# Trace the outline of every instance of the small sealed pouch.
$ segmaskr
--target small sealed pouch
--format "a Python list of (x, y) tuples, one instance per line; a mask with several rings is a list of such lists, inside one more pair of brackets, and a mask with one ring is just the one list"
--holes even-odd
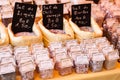
[(65, 48), (58, 48), (60, 49), (56, 49), (55, 52), (55, 56), (53, 57), (55, 61), (55, 62), (59, 62), (61, 59), (66, 58), (68, 57), (67, 53), (67, 49)]
[(45, 53), (49, 55), (50, 54), (48, 48), (38, 49), (40, 48), (36, 49), (35, 53), (32, 55), (41, 54), (45, 54)]
[(67, 51), (66, 47), (62, 47), (62, 48), (55, 49), (54, 52), (54, 56), (59, 53), (65, 53), (67, 56)]
[(95, 53), (99, 53), (99, 50), (96, 48), (93, 48), (89, 49), (85, 52), (89, 55), (88, 58), (91, 59), (93, 54)]
[(16, 61), (19, 63), (20, 59), (23, 57), (30, 56), (30, 54), (26, 52), (24, 53), (25, 52), (21, 52), (16, 55), (15, 56)]
[(49, 54), (48, 48), (42, 48), (44, 49), (40, 49), (36, 50), (34, 54), (33, 55), (35, 60), (37, 58), (37, 54), (38, 55), (42, 54), (47, 56), (50, 57), (50, 52)]
[(14, 66), (16, 66), (15, 58), (12, 56), (8, 57), (2, 57), (0, 63), (1, 64), (13, 63)]
[(33, 55), (36, 51), (40, 51), (38, 50), (44, 49), (44, 47), (43, 43), (39, 44), (32, 44), (31, 47), (31, 51)]
[(55, 69), (58, 70), (59, 63), (61, 59), (68, 58), (68, 56), (66, 52), (58, 52), (60, 53), (56, 53), (54, 57), (55, 65)]
[(97, 72), (101, 71), (103, 67), (103, 63), (105, 60), (105, 58), (103, 54), (101, 53), (95, 53), (92, 55), (92, 59), (90, 61), (90, 68), (92, 71), (93, 72)]
[(75, 60), (75, 69), (76, 73), (88, 73), (89, 65), (89, 60), (87, 56), (83, 54), (82, 54), (78, 56), (77, 56)]
[(38, 64), (42, 61), (45, 60), (49, 60), (50, 58), (48, 54), (49, 53), (39, 53), (41, 54), (36, 54), (34, 58), (35, 58), (35, 63)]
[(55, 49), (62, 48), (63, 47), (62, 42), (51, 42), (49, 46), (48, 47), (50, 52), (50, 56), (53, 57), (54, 57), (54, 56), (55, 52), (54, 54)]
[(0, 52), (0, 62), (2, 58), (7, 57), (11, 57), (12, 56), (10, 52)]
[(68, 50), (71, 46), (78, 45), (78, 41), (76, 40), (66, 40), (65, 42), (65, 46), (67, 47)]
[(119, 54), (118, 50), (115, 50), (111, 52), (107, 55), (106, 54), (106, 59), (104, 63), (104, 67), (109, 70), (110, 69), (114, 69), (116, 67), (117, 59), (119, 59)]
[(21, 74), (21, 79), (24, 80), (34, 80), (34, 76), (35, 64), (33, 62), (29, 61), (24, 63), (23, 63), (19, 66), (19, 70)]
[[(71, 74), (73, 71), (73, 67), (72, 69), (73, 65), (73, 61), (69, 58), (63, 58), (65, 59), (61, 59), (59, 63), (58, 70), (59, 74), (63, 76), (66, 75)], [(66, 64), (67, 64), (67, 65), (66, 66)]]
[(30, 51), (28, 46), (20, 46), (18, 47), (14, 47), (14, 55), (17, 55), (19, 53), (23, 53), (30, 52)]
[(78, 52), (70, 52), (69, 56), (70, 56), (73, 61), (75, 61), (76, 57), (82, 54), (82, 52), (80, 51)]
[(103, 48), (102, 51), (103, 54), (106, 55), (113, 51), (114, 51), (113, 45), (109, 45), (111, 46), (105, 47)]
[(33, 56), (29, 55), (25, 55), (27, 56), (21, 56), (19, 61), (16, 62), (18, 62), (18, 66), (19, 66), (23, 63), (29, 62), (30, 61), (34, 63), (34, 61)]
[(13, 63), (6, 63), (4, 64), (0, 64), (0, 74), (1, 80), (16, 80), (16, 69)]
[(89, 44), (85, 44), (85, 46), (86, 50), (91, 49), (97, 48), (97, 45), (93, 43), (87, 43)]
[(40, 76), (42, 79), (46, 79), (51, 78), (53, 77), (54, 67), (54, 63), (52, 59), (48, 59), (50, 60), (44, 60), (40, 62), (38, 66), (39, 68)]
[(62, 46), (62, 42), (51, 42), (49, 46), (48, 46), (51, 52), (52, 51), (53, 51), (58, 48), (62, 48), (63, 44)]
[(95, 43), (98, 44), (106, 42), (108, 42), (107, 38), (105, 37), (98, 37), (100, 38), (95, 38)]
[(5, 46), (0, 46), (0, 52), (11, 52), (9, 53), (13, 54), (12, 46), (10, 45), (3, 45)]
[(97, 45), (99, 50), (102, 51), (103, 48), (111, 46), (109, 45), (111, 44), (106, 42), (102, 42), (98, 44)]
[(68, 52), (77, 52), (81, 51), (81, 49), (79, 45), (73, 45), (75, 46), (71, 46)]

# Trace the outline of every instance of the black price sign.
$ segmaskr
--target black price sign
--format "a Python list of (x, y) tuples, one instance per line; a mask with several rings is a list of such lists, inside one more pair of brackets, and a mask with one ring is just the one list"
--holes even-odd
[(42, 10), (43, 20), (43, 25), (48, 29), (61, 29), (62, 31), (63, 27), (63, 4), (51, 4), (47, 5), (43, 5), (42, 8), (43, 12)]
[(12, 27), (12, 32), (13, 30), (14, 34), (20, 32), (32, 32), (32, 28), (34, 23), (36, 13), (37, 5), (28, 4), (24, 3), (15, 3), (14, 14), (13, 13)]
[(72, 21), (80, 27), (83, 26), (91, 26), (91, 4), (81, 4), (79, 5), (72, 5)]

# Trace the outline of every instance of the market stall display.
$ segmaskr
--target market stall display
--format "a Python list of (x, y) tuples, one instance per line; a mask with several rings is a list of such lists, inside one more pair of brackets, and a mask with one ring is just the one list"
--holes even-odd
[[(120, 64), (117, 62), (120, 57), (120, 21), (120, 14), (119, 16), (120, 10), (120, 4), (119, 0), (96, 0), (97, 5), (93, 1), (95, 0), (39, 0), (1, 0), (0, 3), (0, 39), (0, 80), (40, 80), (44, 79), (53, 80), (100, 80), (98, 79), (107, 80), (105, 79), (114, 80), (120, 80)], [(14, 31), (12, 31), (12, 27), (13, 11), (15, 4), (15, 2), (19, 2), (29, 4), (36, 4), (37, 6), (37, 10), (35, 20), (32, 28), (32, 32), (26, 32), (28, 31), (14, 33)], [(43, 25), (42, 6), (44, 5), (48, 5), (50, 4), (63, 4), (64, 9), (63, 10), (63, 29), (48, 29)], [(85, 4), (89, 4), (87, 3), (91, 3), (91, 26), (77, 26), (71, 19), (71, 7), (74, 3), (74, 5)], [(66, 16), (67, 14), (67, 20), (66, 18), (65, 20)], [(7, 29), (4, 27), (8, 27)]]

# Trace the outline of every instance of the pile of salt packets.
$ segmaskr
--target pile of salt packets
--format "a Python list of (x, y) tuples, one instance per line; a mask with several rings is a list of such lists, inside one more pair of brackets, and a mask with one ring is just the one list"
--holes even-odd
[(108, 70), (108, 69), (112, 69), (116, 67), (117, 59), (119, 58), (118, 51), (119, 50), (114, 49), (113, 45), (110, 44), (108, 40), (104, 37), (101, 38), (99, 38), (89, 39), (81, 41), (81, 43), (78, 43), (77, 40), (69, 40), (64, 42), (51, 42), (47, 49), (45, 48), (43, 44), (43, 43), (38, 44), (34, 44), (29, 47), (27, 46), (21, 46), (12, 48), (12, 46), (8, 45), (4, 46), (0, 46), (0, 74), (1, 78), (7, 80), (11, 79), (12, 80), (16, 80), (16, 74), (17, 70), (20, 72), (22, 80), (34, 80), (34, 71), (37, 70), (37, 71), (40, 75), (40, 77), (44, 79), (48, 78), (52, 78), (54, 75), (54, 69), (58, 71), (60, 75), (66, 75), (71, 74), (74, 69), (76, 73), (88, 73), (89, 67), (91, 71), (94, 72), (102, 71), (103, 67)]

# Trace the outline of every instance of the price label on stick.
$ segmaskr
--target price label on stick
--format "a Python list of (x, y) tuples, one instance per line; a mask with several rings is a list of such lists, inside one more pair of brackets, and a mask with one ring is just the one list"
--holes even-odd
[(42, 10), (43, 20), (43, 25), (48, 29), (61, 29), (62, 31), (63, 27), (63, 4), (51, 4), (47, 5), (43, 5), (42, 8), (43, 12)]
[(15, 3), (14, 14), (13, 15), (12, 26), (12, 30), (14, 34), (20, 32), (32, 32), (32, 28), (34, 23), (36, 13), (37, 5), (22, 3)]
[(72, 5), (72, 21), (80, 27), (83, 26), (91, 26), (91, 4), (81, 4), (79, 5)]

